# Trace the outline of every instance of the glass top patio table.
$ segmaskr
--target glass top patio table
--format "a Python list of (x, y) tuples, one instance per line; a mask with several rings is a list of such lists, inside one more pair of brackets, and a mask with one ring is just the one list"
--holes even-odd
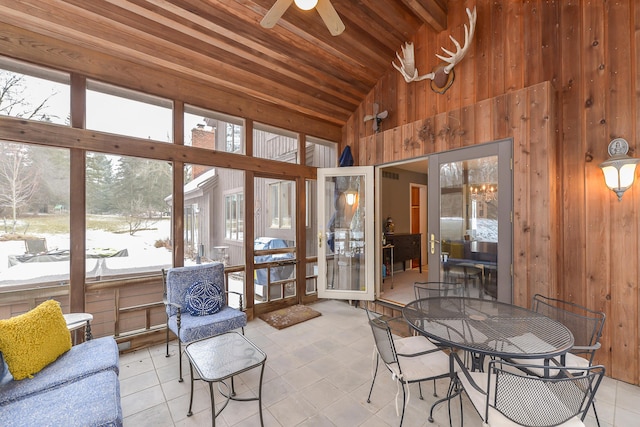
[(478, 354), (503, 358), (548, 359), (565, 354), (574, 344), (573, 334), (563, 324), (543, 315), (521, 307), (496, 301), (461, 297), (436, 297), (416, 300), (409, 303), (403, 308), (403, 316), (410, 326), (418, 332), (444, 345), (469, 351)]

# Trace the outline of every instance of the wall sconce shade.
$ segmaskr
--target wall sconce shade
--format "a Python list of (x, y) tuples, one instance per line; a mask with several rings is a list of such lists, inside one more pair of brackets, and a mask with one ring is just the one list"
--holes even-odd
[(610, 158), (599, 165), (603, 171), (604, 176), (607, 187), (616, 193), (619, 201), (621, 201), (623, 193), (633, 184), (635, 177), (635, 171), (637, 164), (640, 160), (627, 156), (628, 149), (629, 147), (627, 141), (621, 138), (616, 138), (610, 142), (608, 149)]
[(351, 190), (348, 190), (350, 191), (345, 192), (346, 200), (347, 205), (352, 206), (353, 206), (356, 201), (357, 197), (357, 193), (355, 191)]

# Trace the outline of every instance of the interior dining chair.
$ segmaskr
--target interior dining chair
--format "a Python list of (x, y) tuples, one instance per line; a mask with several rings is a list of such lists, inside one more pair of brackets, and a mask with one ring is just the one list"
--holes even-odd
[[(559, 356), (555, 358), (555, 363), (566, 366), (583, 368), (592, 366), (596, 351), (601, 347), (600, 340), (606, 316), (603, 312), (595, 311), (574, 303), (544, 296), (540, 294), (535, 294), (532, 300), (532, 310), (551, 318), (561, 323), (571, 331), (574, 337), (574, 345), (564, 357), (564, 364)], [(529, 373), (540, 376), (545, 376), (544, 370), (530, 370)], [(594, 401), (592, 405), (597, 425), (600, 426), (599, 420)], [(521, 359), (513, 362), (520, 363), (528, 363)], [(542, 360), (528, 362), (542, 364)]]
[(505, 361), (490, 361), (485, 372), (467, 371), (460, 359), (456, 359), (460, 368), (457, 375), (457, 380), (483, 421), (483, 426), (492, 427), (496, 426), (505, 427), (513, 426), (536, 427), (562, 426), (569, 427), (584, 427), (584, 419), (605, 373), (604, 366), (594, 366), (583, 368), (572, 368), (572, 374), (564, 368), (551, 368), (559, 372), (552, 379), (527, 374), (524, 370), (544, 368), (541, 366), (513, 364)]
[[(166, 357), (169, 357), (169, 331), (173, 332), (178, 339), (179, 371), (179, 382), (183, 382), (182, 371), (182, 344), (217, 335), (240, 328), (243, 334), (247, 321), (246, 313), (242, 311), (242, 294), (225, 289), (224, 270), (223, 263), (216, 262), (184, 267), (176, 267), (163, 270), (163, 280), (165, 287), (164, 299), (167, 316), (166, 345)], [(239, 309), (233, 308), (228, 305), (228, 298), (230, 294), (235, 294), (239, 299)]]
[[(403, 399), (401, 415), (398, 411), (398, 400), (399, 390), (396, 396), (396, 411), (400, 418), (400, 427), (404, 419), (405, 409), (409, 402), (410, 395), (409, 390), (409, 384), (418, 383), (420, 394), (420, 399), (423, 399), (420, 382), (450, 377), (450, 365), (449, 356), (424, 337), (420, 336), (412, 336), (404, 338), (394, 338), (388, 322), (393, 319), (385, 320), (380, 316), (376, 316), (366, 309), (372, 331), (375, 345), (374, 350), (375, 364), (371, 386), (367, 400), (369, 404), (378, 370), (380, 358), (402, 390)], [(439, 400), (432, 405), (428, 421), (433, 421), (433, 410), (440, 403), (446, 401), (447, 398)]]
[(458, 296), (464, 296), (464, 286), (462, 283), (429, 281), (430, 282), (414, 282), (414, 291), (416, 299), (420, 299), (437, 297)]

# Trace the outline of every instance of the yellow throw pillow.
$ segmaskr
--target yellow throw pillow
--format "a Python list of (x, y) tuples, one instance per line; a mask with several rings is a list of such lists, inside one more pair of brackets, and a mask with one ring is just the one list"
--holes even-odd
[(29, 377), (38, 372), (71, 348), (71, 338), (59, 303), (54, 300), (47, 300), (32, 310), (24, 314), (0, 321), (0, 350), (3, 354), (6, 362), (14, 380), (20, 380)]

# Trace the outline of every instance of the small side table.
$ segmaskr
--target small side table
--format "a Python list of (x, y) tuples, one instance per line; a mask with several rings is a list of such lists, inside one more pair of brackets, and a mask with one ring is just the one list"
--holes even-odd
[[(71, 313), (63, 315), (66, 321), (67, 327), (70, 332), (74, 332), (74, 339), (76, 336), (76, 331), (81, 328), (85, 326), (85, 340), (88, 341), (92, 339), (91, 327), (90, 323), (93, 319), (93, 315), (86, 313)], [(76, 339), (73, 340), (75, 345)]]
[[(192, 415), (193, 392), (194, 386), (194, 367), (201, 380), (208, 382), (211, 399), (212, 419), (212, 426), (215, 426), (215, 419), (225, 408), (230, 400), (243, 401), (258, 401), (261, 427), (264, 425), (263, 420), (261, 399), (262, 391), (262, 382), (266, 358), (266, 354), (240, 333), (234, 331), (192, 342), (186, 346), (185, 351), (190, 363), (191, 385), (191, 392), (188, 416)], [(257, 367), (261, 368), (258, 391), (258, 397), (250, 398), (236, 398), (233, 381), (234, 376)], [(217, 413), (215, 409), (213, 383), (219, 382), (219, 390), (227, 400)], [(227, 394), (223, 393), (220, 389), (221, 384), (226, 387)], [(223, 381), (230, 379), (231, 385), (230, 387)]]

